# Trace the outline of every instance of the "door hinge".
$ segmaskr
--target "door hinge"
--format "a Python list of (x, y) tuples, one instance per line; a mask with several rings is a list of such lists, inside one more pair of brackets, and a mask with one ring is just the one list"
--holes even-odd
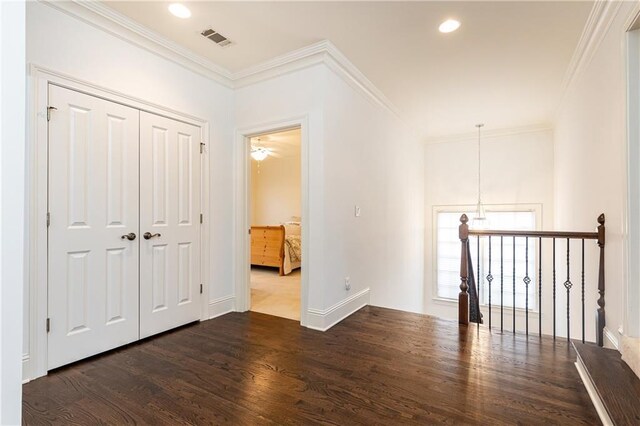
[(203, 213), (200, 213), (200, 224), (203, 224)]
[(205, 144), (206, 143), (202, 142), (200, 144), (200, 153), (202, 154), (204, 152)]
[(251, 232), (251, 228), (248, 229), (248, 233), (250, 236)]
[(49, 333), (50, 331), (50, 322), (51, 324), (50, 318), (47, 318), (46, 321), (46, 332)]
[(46, 226), (49, 227), (50, 227), (51, 221), (51, 217), (50, 212), (47, 212), (46, 217)]
[(203, 294), (203, 284), (200, 284), (200, 294)]
[(48, 106), (47, 109), (47, 121), (50, 121), (51, 117), (51, 111), (53, 110), (57, 110), (57, 108), (52, 106)]

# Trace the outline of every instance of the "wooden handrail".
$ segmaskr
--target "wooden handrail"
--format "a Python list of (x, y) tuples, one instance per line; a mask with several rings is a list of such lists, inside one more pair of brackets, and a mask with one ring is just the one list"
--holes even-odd
[(590, 239), (598, 240), (599, 236), (599, 232), (576, 232), (544, 231), (525, 231), (503, 230), (468, 230), (468, 236), (502, 236), (513, 237), (550, 238)]
[[(567, 239), (567, 278), (565, 282), (560, 284), (566, 288), (567, 294), (567, 301), (569, 304), (569, 293), (573, 285), (569, 272), (570, 261), (569, 256), (569, 240), (582, 240), (582, 272), (581, 276), (582, 292), (582, 307), (583, 341), (584, 337), (584, 286), (585, 282), (584, 267), (584, 240), (596, 240), (599, 248), (598, 295), (596, 317), (596, 343), (602, 347), (604, 342), (605, 312), (605, 218), (603, 213), (597, 218), (598, 226), (596, 232), (539, 231), (501, 230), (470, 230), (467, 217), (464, 213), (460, 218), (459, 235), (461, 244), (460, 283), (460, 291), (458, 299), (459, 305), (459, 325), (469, 325), (469, 249), (469, 236), (488, 237), (500, 237), (501, 242), (503, 237), (512, 237), (515, 243), (515, 237), (537, 239), (541, 242), (543, 238), (554, 238), (553, 247), (555, 257), (555, 239)], [(554, 256), (553, 276), (554, 332), (555, 338), (555, 295), (556, 289), (555, 260)], [(569, 305), (567, 305), (567, 332), (569, 335)], [(529, 286), (530, 280), (527, 272), (525, 279), (525, 285)], [(514, 301), (515, 304), (515, 277), (513, 281)], [(539, 272), (542, 273), (542, 264), (539, 263)], [(541, 282), (539, 280), (540, 292), (542, 291)], [(540, 256), (543, 254), (540, 243)], [(528, 333), (528, 315), (527, 317), (527, 335)], [(540, 321), (540, 334), (542, 331), (542, 326)], [(487, 276), (488, 281), (494, 277)], [(488, 324), (491, 326), (491, 319)]]

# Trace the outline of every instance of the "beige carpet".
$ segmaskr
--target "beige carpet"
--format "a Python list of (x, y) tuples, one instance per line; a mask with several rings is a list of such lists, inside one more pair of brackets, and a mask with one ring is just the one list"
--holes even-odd
[(300, 319), (300, 286), (301, 276), (300, 269), (296, 269), (286, 276), (279, 276), (277, 268), (265, 268), (253, 266), (251, 270), (251, 311), (267, 314), (299, 321)]

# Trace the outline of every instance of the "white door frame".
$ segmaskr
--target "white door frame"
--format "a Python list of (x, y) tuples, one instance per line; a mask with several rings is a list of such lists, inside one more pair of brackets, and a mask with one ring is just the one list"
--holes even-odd
[(624, 268), (623, 290), (625, 302), (623, 320), (623, 329), (624, 335), (636, 338), (640, 337), (640, 308), (638, 304), (640, 300), (640, 269), (638, 262), (640, 258), (640, 227), (637, 220), (640, 215), (640, 173), (638, 169), (640, 162), (640, 102), (638, 78), (640, 74), (640, 6), (636, 4), (625, 24), (626, 84), (626, 116), (627, 120), (626, 139), (626, 158), (627, 200), (623, 210), (624, 230), (623, 234), (624, 238), (623, 254)]
[(309, 237), (310, 233), (309, 224), (309, 146), (308, 115), (296, 117), (245, 127), (236, 131), (234, 151), (234, 230), (235, 234), (234, 243), (234, 263), (236, 311), (244, 312), (250, 310), (250, 238), (249, 231), (251, 224), (249, 211), (251, 190), (250, 185), (250, 137), (267, 134), (294, 128), (301, 128), (301, 241), (302, 249), (300, 305), (300, 324), (306, 327), (309, 289), (309, 266), (310, 262)]
[(206, 145), (201, 160), (201, 207), (204, 219), (201, 229), (201, 277), (203, 285), (201, 320), (208, 319), (208, 300), (210, 275), (207, 269), (210, 249), (210, 225), (211, 219), (209, 209), (210, 190), (209, 183), (209, 121), (161, 106), (48, 69), (30, 63), (29, 68), (27, 94), (28, 110), (27, 137), (27, 148), (28, 228), (26, 241), (28, 253), (28, 292), (25, 296), (29, 301), (29, 338), (28, 353), (23, 355), (23, 376), (27, 381), (47, 374), (47, 334), (46, 330), (47, 306), (47, 256), (48, 244), (46, 218), (47, 213), (48, 139), (47, 111), (48, 103), (48, 85), (53, 84), (103, 99), (176, 120), (188, 123), (201, 128), (203, 141)]

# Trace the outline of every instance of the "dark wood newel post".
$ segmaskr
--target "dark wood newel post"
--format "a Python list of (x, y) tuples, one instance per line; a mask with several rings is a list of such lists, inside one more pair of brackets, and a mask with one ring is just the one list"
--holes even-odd
[(468, 218), (465, 213), (460, 217), (459, 236), (461, 243), (461, 252), (460, 275), (461, 280), (459, 298), (459, 324), (468, 325), (469, 323), (469, 305), (468, 282), (468, 244), (469, 228), (467, 224)]
[(602, 347), (604, 343), (605, 311), (605, 215), (601, 214), (598, 218), (599, 225), (597, 229), (598, 233), (598, 244), (600, 253), (599, 264), (598, 289), (599, 297), (597, 301), (598, 307), (596, 317), (596, 334), (597, 332), (596, 341), (598, 346)]

